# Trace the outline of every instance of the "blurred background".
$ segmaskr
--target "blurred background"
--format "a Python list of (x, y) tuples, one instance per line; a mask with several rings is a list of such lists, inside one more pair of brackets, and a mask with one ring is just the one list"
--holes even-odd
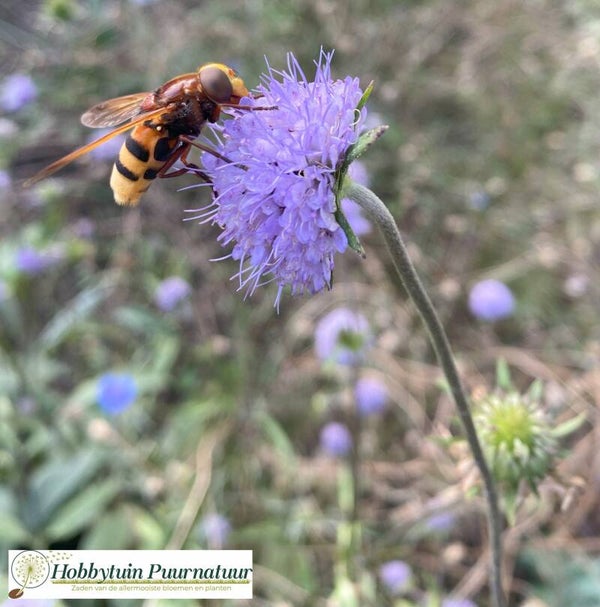
[(266, 287), (247, 300), (235, 288), (236, 262), (211, 260), (228, 254), (217, 242), (218, 228), (183, 220), (210, 201), (206, 188), (179, 189), (199, 182), (191, 176), (155, 181), (137, 209), (115, 206), (107, 180), (121, 140), (110, 142), (35, 187), (22, 190), (21, 181), (99, 134), (80, 125), (79, 116), (99, 100), (151, 89), (210, 60), (233, 65), (252, 89), (268, 62), (280, 70), (292, 50), (310, 78), (320, 47), (335, 49), (332, 75), (376, 82), (369, 104), (369, 123), (390, 128), (355, 171), (391, 208), (447, 330), (473, 401), (520, 395), (541, 436), (574, 419), (582, 419), (549, 450), (541, 474), (509, 486), (503, 508), (514, 523), (506, 533), (506, 581), (513, 605), (600, 606), (600, 433), (596, 409), (600, 399), (600, 236), (599, 173), (600, 7), (595, 0), (395, 0), (363, 1), (1, 0), (0, 11), (0, 562), (9, 548), (161, 549), (237, 548), (254, 549), (254, 605), (389, 605), (443, 607), (488, 606), (484, 504), (456, 415), (418, 316), (399, 284), (376, 229), (362, 224), (365, 261), (348, 252), (337, 259), (333, 291), (308, 298), (283, 297), (279, 313), (272, 307), (277, 287)]

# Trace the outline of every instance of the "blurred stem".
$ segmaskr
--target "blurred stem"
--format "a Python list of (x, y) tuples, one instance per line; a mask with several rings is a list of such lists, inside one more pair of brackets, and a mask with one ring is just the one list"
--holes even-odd
[(483, 480), (488, 506), (488, 519), (492, 559), (491, 566), (491, 592), (494, 607), (502, 607), (506, 605), (502, 588), (502, 573), (501, 516), (498, 504), (498, 496), (495, 484), (481, 447), (476, 431), (467, 398), (460, 379), (453, 354), (446, 333), (413, 265), (393, 217), (382, 201), (370, 190), (346, 178), (343, 185), (341, 197), (351, 198), (364, 209), (370, 219), (379, 226), (403, 286), (415, 305), (429, 333), (430, 339), (451, 391), (460, 417), (465, 430), (468, 443)]
[(358, 586), (351, 583), (350, 580), (357, 580), (360, 576), (356, 569), (356, 556), (361, 554), (361, 529), (360, 524), (356, 517), (356, 486), (357, 480), (352, 462), (347, 463), (342, 461), (339, 465), (337, 478), (338, 490), (338, 504), (343, 517), (337, 527), (337, 535), (336, 539), (337, 555), (335, 567), (335, 575), (334, 602), (342, 607), (358, 607), (360, 603), (360, 597), (358, 593)]

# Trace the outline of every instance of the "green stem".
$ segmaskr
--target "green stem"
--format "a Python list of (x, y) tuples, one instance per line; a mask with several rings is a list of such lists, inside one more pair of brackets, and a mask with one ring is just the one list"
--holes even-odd
[(488, 506), (488, 519), (492, 559), (491, 566), (491, 590), (494, 607), (502, 607), (506, 605), (502, 588), (502, 555), (501, 534), (502, 524), (496, 487), (478, 438), (466, 395), (461, 383), (452, 351), (446, 333), (413, 265), (393, 217), (382, 201), (368, 189), (348, 179), (343, 183), (343, 196), (352, 199), (363, 208), (371, 220), (379, 226), (395, 266), (403, 285), (416, 307), (428, 331), (432, 344), (453, 396), (460, 417), (465, 430), (468, 443), (483, 480)]

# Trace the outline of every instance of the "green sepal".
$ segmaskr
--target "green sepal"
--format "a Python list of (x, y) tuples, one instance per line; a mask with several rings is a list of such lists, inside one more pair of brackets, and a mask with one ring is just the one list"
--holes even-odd
[(364, 154), (385, 132), (389, 128), (388, 125), (380, 125), (361, 134), (358, 139), (347, 151), (344, 162), (348, 166), (355, 160)]
[(526, 396), (530, 401), (535, 402), (539, 401), (543, 398), (544, 386), (540, 379), (535, 379), (537, 380), (533, 381), (528, 390)]
[(366, 88), (361, 97), (357, 105), (357, 111), (360, 111), (366, 104), (374, 88), (374, 81), (372, 80)]
[(365, 252), (358, 238), (352, 229), (341, 209), (341, 202), (338, 198), (336, 201), (336, 209), (334, 216), (338, 224), (344, 232), (347, 238), (349, 247), (365, 259), (366, 255)]
[(579, 429), (586, 420), (587, 416), (584, 412), (564, 422), (555, 428), (550, 430), (550, 434), (554, 437), (563, 437), (568, 435)]
[[(350, 146), (338, 164), (335, 172), (334, 181), (335, 202), (336, 210), (334, 215), (337, 222), (344, 232), (347, 238), (349, 247), (364, 258), (365, 252), (358, 238), (352, 229), (341, 209), (341, 200), (344, 198), (343, 191), (349, 167), (352, 162), (364, 154), (369, 147), (387, 130), (387, 126), (382, 125), (366, 132), (360, 135), (355, 143)], [(374, 84), (372, 80), (363, 93), (358, 103), (355, 111), (359, 113), (366, 104), (374, 88)]]
[(516, 490), (512, 488), (508, 489), (504, 488), (502, 496), (502, 502), (503, 510), (507, 520), (509, 527), (514, 527), (516, 520), (516, 515), (518, 503), (518, 495)]
[(513, 388), (510, 370), (506, 360), (502, 359), (497, 359), (496, 370), (496, 383), (497, 387), (506, 392), (509, 392), (513, 390)]

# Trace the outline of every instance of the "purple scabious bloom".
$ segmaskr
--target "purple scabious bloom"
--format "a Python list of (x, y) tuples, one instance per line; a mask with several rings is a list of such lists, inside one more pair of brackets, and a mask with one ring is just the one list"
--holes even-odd
[(344, 307), (331, 311), (320, 320), (315, 329), (315, 350), (318, 357), (325, 362), (331, 360), (342, 365), (351, 365), (360, 363), (364, 356), (365, 351), (371, 344), (372, 336), (367, 319), (361, 314)]
[(488, 279), (479, 282), (472, 288), (469, 294), (468, 305), (473, 315), (482, 320), (487, 321), (495, 321), (508, 317), (513, 313), (515, 306), (515, 299), (510, 289), (503, 283), (497, 280), (492, 279)]
[(409, 589), (412, 581), (412, 569), (406, 562), (399, 560), (393, 560), (383, 564), (379, 569), (379, 577), (384, 587), (393, 595), (398, 595)]
[(114, 373), (110, 372), (102, 375), (99, 379), (97, 385), (97, 402), (101, 409), (110, 414), (115, 415), (120, 413), (127, 409), (136, 399), (138, 391), (137, 385), (134, 378), (130, 374), (124, 373)]
[(58, 250), (54, 252), (42, 251), (29, 246), (25, 246), (17, 250), (15, 256), (15, 267), (20, 273), (33, 276), (41, 273), (58, 262), (62, 256)]
[(336, 220), (335, 172), (349, 147), (357, 141), (359, 130), (366, 117), (366, 108), (356, 109), (363, 94), (357, 78), (332, 81), (330, 70), (332, 54), (321, 51), (314, 79), (309, 81), (292, 53), (288, 54), (287, 71), (276, 71), (269, 66), (258, 89), (259, 99), (244, 98), (241, 103), (248, 106), (277, 107), (263, 111), (234, 111), (237, 119), (226, 121), (221, 129), (221, 143), (216, 150), (230, 161), (227, 162), (205, 152), (202, 163), (212, 182), (216, 198), (199, 218), (218, 224), (223, 231), (218, 238), (222, 245), (234, 247), (228, 256), (239, 262), (238, 285), (250, 296), (258, 286), (270, 282), (279, 285), (275, 302), (278, 306), (284, 287), (289, 286), (292, 294), (315, 293), (331, 286), (335, 254), (346, 250), (348, 243), (346, 235)]
[(10, 174), (6, 171), (4, 170), (0, 170), (0, 187), (1, 189), (5, 189), (10, 187), (12, 182)]
[(36, 99), (38, 95), (38, 89), (31, 77), (28, 75), (20, 73), (14, 73), (4, 80), (0, 89), (0, 107), (7, 112), (13, 112), (18, 110)]
[(358, 411), (361, 416), (375, 415), (380, 413), (385, 410), (389, 396), (387, 386), (380, 380), (374, 377), (365, 377), (358, 380), (354, 389), (354, 395)]
[(166, 312), (174, 310), (181, 301), (189, 296), (191, 292), (191, 286), (182, 278), (178, 276), (173, 276), (164, 280), (158, 285), (154, 294), (154, 300), (159, 309)]
[(456, 522), (456, 517), (452, 512), (442, 511), (428, 517), (425, 522), (425, 526), (429, 531), (437, 533), (445, 533), (451, 530), (454, 526)]
[(231, 532), (231, 525), (227, 518), (217, 513), (212, 513), (205, 516), (200, 523), (200, 530), (202, 535), (206, 540), (209, 546), (213, 549), (220, 549), (227, 544), (228, 539)]
[(71, 227), (73, 234), (78, 238), (87, 240), (93, 238), (95, 231), (95, 225), (94, 221), (86, 217), (82, 217), (77, 220), (74, 223)]
[(322, 450), (327, 454), (334, 457), (342, 457), (348, 455), (352, 448), (352, 437), (349, 430), (344, 424), (337, 422), (330, 422), (323, 427), (320, 434), (320, 445)]
[(488, 208), (491, 202), (491, 198), (488, 192), (484, 190), (478, 190), (473, 192), (469, 195), (468, 202), (470, 207), (475, 210), (479, 211), (483, 211)]

